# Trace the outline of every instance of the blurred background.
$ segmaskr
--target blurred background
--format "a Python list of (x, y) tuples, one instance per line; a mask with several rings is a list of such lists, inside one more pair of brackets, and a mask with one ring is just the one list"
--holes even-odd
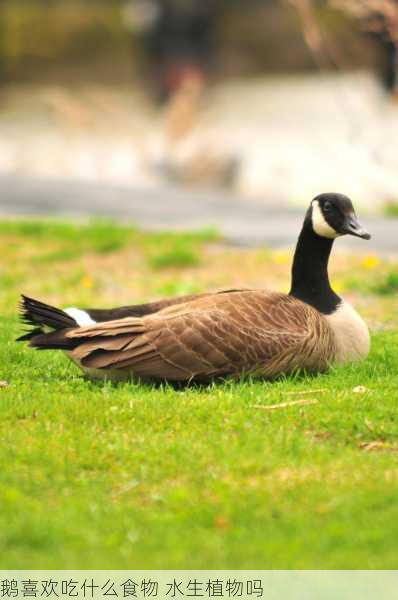
[[(56, 203), (67, 205), (67, 187), (92, 184), (124, 190), (123, 203), (136, 196), (149, 203), (148, 190), (197, 189), (196, 203), (204, 202), (211, 189), (256, 204), (277, 206), (306, 205), (310, 198), (322, 191), (342, 191), (352, 196), (357, 206), (370, 212), (396, 213), (398, 204), (398, 6), (394, 0), (118, 0), (0, 0), (0, 185), (2, 210), (17, 208), (21, 193), (12, 190), (25, 181), (22, 212), (35, 212), (35, 197), (41, 194), (36, 181), (60, 182), (41, 211), (53, 212)], [(86, 186), (78, 201), (84, 203), (89, 196)], [(164, 197), (173, 203), (173, 194)]]
[[(396, 422), (398, 325), (398, 0), (0, 0), (0, 455), (0, 561), (15, 568), (76, 567), (152, 568), (158, 566), (203, 568), (256, 566), (271, 556), (267, 566), (327, 568), (396, 568), (397, 560), (396, 528), (398, 479)], [(316, 380), (294, 377), (267, 387), (253, 383), (174, 391), (165, 387), (95, 385), (85, 381), (60, 353), (36, 353), (14, 341), (26, 329), (17, 317), (20, 293), (56, 306), (113, 307), (220, 289), (265, 288), (289, 292), (292, 251), (310, 198), (327, 190), (350, 194), (363, 224), (374, 236), (367, 242), (347, 236), (337, 242), (330, 268), (333, 289), (356, 307), (375, 335), (370, 361)], [(303, 393), (316, 394), (320, 405), (296, 414), (285, 408)], [(281, 400), (279, 418), (255, 409)]]

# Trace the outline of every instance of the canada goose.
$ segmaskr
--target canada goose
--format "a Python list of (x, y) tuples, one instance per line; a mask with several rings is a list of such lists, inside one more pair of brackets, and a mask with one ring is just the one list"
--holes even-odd
[[(22, 320), (35, 328), (19, 339), (29, 341), (29, 346), (40, 349), (62, 349), (89, 375), (95, 378), (185, 381), (208, 381), (214, 378), (247, 374), (270, 378), (299, 369), (311, 372), (323, 372), (333, 363), (344, 363), (364, 358), (369, 352), (370, 340), (367, 326), (353, 308), (342, 300), (330, 287), (327, 268), (334, 238), (347, 234), (367, 239), (371, 236), (359, 225), (351, 200), (344, 195), (328, 193), (318, 196), (313, 200), (306, 214), (294, 256), (290, 294), (251, 289), (231, 290), (183, 297), (149, 304), (106, 310), (57, 309), (23, 296), (21, 306)], [(45, 334), (45, 326), (54, 330)]]

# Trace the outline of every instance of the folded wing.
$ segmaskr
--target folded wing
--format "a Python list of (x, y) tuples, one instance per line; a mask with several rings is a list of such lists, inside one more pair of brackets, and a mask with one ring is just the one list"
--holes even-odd
[[(84, 368), (93, 369), (126, 370), (131, 374), (144, 379), (156, 379), (180, 381), (197, 380), (207, 380), (216, 377), (246, 373), (255, 373), (272, 376), (298, 368), (326, 368), (333, 351), (333, 341), (327, 324), (321, 315), (307, 305), (285, 295), (259, 291), (248, 291), (214, 295), (164, 309), (157, 313), (143, 318), (127, 318), (66, 331), (65, 335), (72, 344), (71, 356)], [(321, 354), (315, 344), (321, 333), (326, 346)]]

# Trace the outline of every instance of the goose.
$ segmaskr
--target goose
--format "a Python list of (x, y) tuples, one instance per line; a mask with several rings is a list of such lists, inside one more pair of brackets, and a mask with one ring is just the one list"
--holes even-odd
[(342, 194), (326, 193), (313, 198), (305, 217), (293, 259), (290, 293), (286, 294), (262, 289), (233, 289), (176, 298), (153, 303), (104, 310), (72, 308), (61, 310), (25, 296), (21, 299), (21, 319), (32, 328), (18, 340), (27, 341), (32, 348), (63, 350), (89, 377), (116, 380), (153, 380), (175, 382), (207, 382), (219, 378), (247, 375), (271, 379), (300, 370), (312, 373), (325, 372), (331, 365), (348, 363), (366, 358), (370, 347), (370, 336), (366, 324), (352, 306), (340, 298), (332, 289), (328, 275), (328, 263), (334, 240), (342, 235), (351, 235), (368, 240), (372, 236), (360, 226), (350, 198)]

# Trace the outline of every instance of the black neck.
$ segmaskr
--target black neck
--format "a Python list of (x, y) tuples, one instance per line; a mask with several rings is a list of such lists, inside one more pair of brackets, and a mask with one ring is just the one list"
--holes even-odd
[(334, 240), (318, 236), (313, 230), (311, 224), (306, 220), (299, 237), (295, 253), (292, 270), (292, 283), (290, 293), (293, 296), (309, 304), (324, 314), (330, 314), (334, 312), (341, 301), (331, 288), (328, 275), (328, 263)]

